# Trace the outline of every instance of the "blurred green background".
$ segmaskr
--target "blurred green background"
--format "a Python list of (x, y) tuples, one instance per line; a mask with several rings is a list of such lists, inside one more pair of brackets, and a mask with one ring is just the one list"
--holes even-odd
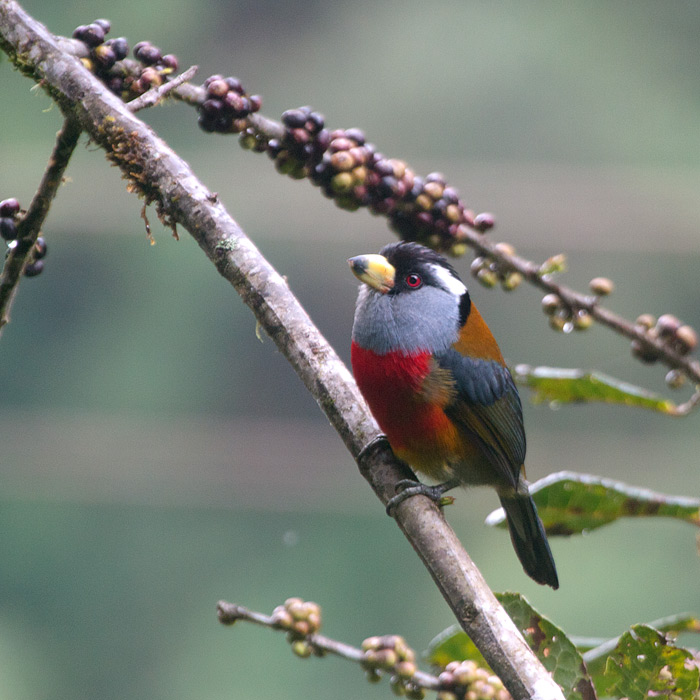
[[(50, 250), (44, 275), (22, 283), (0, 349), (0, 697), (14, 700), (80, 697), (166, 699), (387, 697), (388, 685), (369, 687), (358, 668), (335, 659), (301, 661), (292, 656), (281, 635), (244, 625), (224, 629), (215, 621), (215, 602), (222, 597), (267, 612), (291, 594), (315, 600), (324, 608), (325, 633), (355, 644), (373, 633), (401, 633), (418, 650), (453, 620), (428, 575), (360, 476), (326, 420), (269, 339), (257, 340), (253, 317), (184, 231), (178, 243), (150, 216), (157, 245), (148, 244), (137, 200), (97, 148), (80, 145), (44, 231)], [(566, 251), (571, 265), (563, 280), (582, 290), (594, 275), (612, 276), (618, 288), (608, 305), (625, 315), (672, 312), (699, 328), (700, 206), (699, 4), (692, 2), (382, 2), (246, 2), (203, 0), (85, 2), (30, 0), (24, 6), (57, 34), (104, 15), (113, 21), (112, 36), (147, 39), (200, 69), (198, 81), (215, 72), (239, 76), (248, 90), (262, 94), (266, 116), (307, 103), (324, 113), (330, 126), (361, 126), (384, 153), (406, 159), (421, 174), (440, 169), (475, 210), (496, 213), (495, 240), (506, 240), (535, 261)], [(267, 158), (240, 150), (235, 139), (202, 134), (193, 111), (177, 103), (142, 115), (188, 162), (283, 274), (331, 343), (347, 361), (356, 286), (344, 259), (378, 249), (392, 237), (381, 219), (339, 211), (308, 184), (278, 177)], [(700, 571), (693, 528), (672, 521), (622, 522), (582, 538), (552, 541), (562, 584), (558, 593), (538, 587), (523, 574), (504, 532), (487, 529), (482, 520), (498, 503), (491, 491), (461, 492), (447, 515), (494, 590), (518, 590), (572, 635), (616, 635), (629, 625), (686, 609), (700, 614)], [(531, 480), (562, 468), (591, 472), (666, 492), (699, 496), (698, 416), (682, 420), (612, 407), (533, 408), (524, 395)], [(604, 329), (564, 336), (549, 332), (536, 290), (524, 287), (511, 296), (471, 283), (473, 294), (510, 362), (593, 368), (664, 392), (663, 369), (635, 365), (624, 341)], [(27, 206), (45, 166), (61, 116), (47, 97), (1, 61), (0, 198), (15, 196)], [(456, 264), (467, 277), (469, 258)]]

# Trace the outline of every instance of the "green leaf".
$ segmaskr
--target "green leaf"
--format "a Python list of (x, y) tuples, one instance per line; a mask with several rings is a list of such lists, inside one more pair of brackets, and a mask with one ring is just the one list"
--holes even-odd
[(430, 642), (426, 655), (430, 663), (444, 669), (452, 661), (473, 660), (480, 666), (488, 668), (488, 664), (470, 638), (456, 623), (439, 634)]
[(604, 675), (598, 689), (606, 695), (637, 700), (661, 696), (666, 697), (672, 695), (680, 699), (692, 700), (699, 683), (698, 662), (688, 650), (676, 647), (668, 641), (663, 634), (645, 625), (637, 625), (621, 636), (617, 645), (613, 652), (607, 659)]
[(514, 368), (513, 376), (516, 382), (533, 390), (533, 403), (553, 402), (558, 403), (587, 402), (599, 402), (620, 404), (648, 409), (671, 415), (678, 415), (677, 406), (671, 401), (651, 392), (596, 371), (587, 371), (576, 369), (537, 367), (521, 364)]
[[(629, 486), (621, 482), (589, 475), (563, 471), (552, 474), (529, 487), (548, 535), (570, 535), (592, 530), (615, 521), (622, 517), (673, 517), (700, 527), (700, 500), (688, 498), (671, 496)], [(505, 515), (502, 509), (497, 509), (487, 517), (486, 524), (505, 527)]]
[[(597, 677), (604, 673), (608, 656), (619, 644), (621, 637), (619, 636), (612, 639), (598, 640), (598, 644), (580, 644), (572, 638), (578, 649), (583, 652), (583, 657), (589, 671), (596, 683)], [(700, 620), (687, 612), (658, 619), (647, 624), (647, 626), (674, 638), (682, 632), (691, 632), (700, 633)]]
[(497, 597), (523, 635), (528, 644), (548, 671), (552, 673), (553, 679), (562, 688), (567, 700), (593, 700), (596, 696), (593, 684), (581, 655), (562, 630), (534, 609), (524, 597), (516, 593), (497, 594)]
[[(566, 697), (571, 700), (594, 700), (596, 696), (593, 685), (581, 656), (573, 644), (560, 629), (530, 606), (526, 599), (518, 594), (504, 593), (496, 596), (520, 630), (527, 642), (558, 684), (562, 687)], [(434, 664), (443, 668), (451, 661), (473, 660), (483, 666), (487, 666), (481, 655), (464, 631), (455, 625), (449, 628), (435, 638), (429, 645), (428, 658)]]

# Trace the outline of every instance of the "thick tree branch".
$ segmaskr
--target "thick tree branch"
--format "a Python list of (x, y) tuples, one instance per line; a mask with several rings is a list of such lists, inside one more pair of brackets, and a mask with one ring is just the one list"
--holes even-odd
[[(267, 262), (214, 195), (197, 180), (190, 167), (75, 59), (61, 51), (61, 44), (41, 24), (30, 18), (14, 0), (0, 0), (0, 44), (20, 69), (41, 83), (67, 114), (71, 114), (122, 171), (131, 189), (155, 204), (161, 221), (170, 226), (181, 224), (192, 235), (223, 277), (230, 281), (309, 389), (356, 460), (362, 454), (361, 470), (384, 503), (394, 494), (396, 482), (408, 472), (381, 440), (362, 453), (362, 449), (378, 435), (377, 427), (345, 366), (312, 323), (280, 275)], [(422, 558), (461, 623), (514, 698), (560, 699), (564, 695), (525, 643), (517, 629), (492, 594), (440, 512), (427, 498), (410, 498), (396, 508), (395, 519)]]

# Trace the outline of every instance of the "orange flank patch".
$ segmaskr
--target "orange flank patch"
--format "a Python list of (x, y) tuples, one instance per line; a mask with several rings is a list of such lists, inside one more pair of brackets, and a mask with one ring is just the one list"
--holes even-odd
[(461, 330), (458, 339), (452, 346), (462, 354), (473, 358), (495, 360), (501, 364), (505, 364), (503, 357), (496, 341), (486, 323), (473, 303), (468, 318)]

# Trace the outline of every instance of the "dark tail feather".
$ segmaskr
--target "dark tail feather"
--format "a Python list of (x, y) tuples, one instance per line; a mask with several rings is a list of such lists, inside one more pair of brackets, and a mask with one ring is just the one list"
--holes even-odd
[(513, 496), (499, 497), (505, 512), (512, 543), (518, 557), (526, 573), (538, 583), (548, 585), (555, 589), (559, 586), (555, 563), (540, 519), (533, 500), (528, 494), (518, 494)]

